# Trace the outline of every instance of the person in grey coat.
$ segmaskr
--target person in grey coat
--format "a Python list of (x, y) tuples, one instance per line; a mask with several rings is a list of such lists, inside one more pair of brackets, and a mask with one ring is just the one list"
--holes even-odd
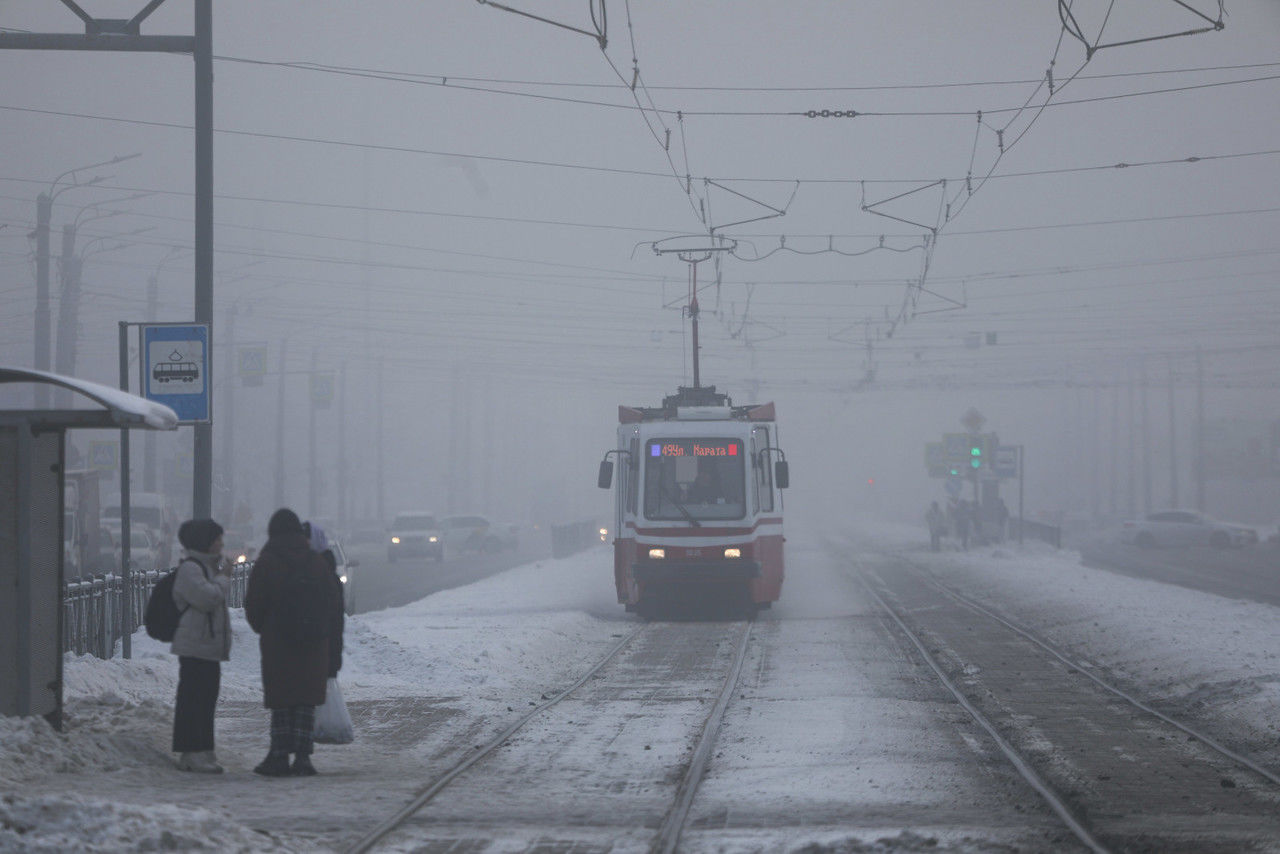
[(222, 558), (223, 528), (212, 519), (187, 520), (179, 527), (178, 538), (185, 551), (175, 577), (173, 597), (181, 615), (170, 649), (179, 659), (179, 676), (174, 714), (172, 749), (179, 754), (178, 767), (182, 770), (205, 773), (221, 773), (224, 769), (217, 763), (214, 740), (214, 715), (220, 687), (220, 665), (230, 657), (231, 629), (227, 603), (231, 577), (231, 565)]

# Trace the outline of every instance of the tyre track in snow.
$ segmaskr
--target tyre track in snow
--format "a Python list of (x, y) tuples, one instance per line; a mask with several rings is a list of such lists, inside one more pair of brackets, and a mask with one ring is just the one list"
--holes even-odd
[[(618, 839), (657, 852), (675, 852), (746, 656), (753, 624), (749, 623), (647, 623), (629, 633), (563, 691), (546, 700), (433, 780), (412, 800), (345, 850), (353, 854), (379, 849), (454, 850), (452, 846), (477, 847), (490, 837), (527, 836), (539, 851), (606, 850)], [(628, 754), (632, 763), (642, 741), (653, 776), (649, 781), (628, 779), (608, 770), (612, 753)], [(458, 803), (433, 811), (435, 803), (452, 795)], [(600, 808), (626, 798), (627, 809)]]

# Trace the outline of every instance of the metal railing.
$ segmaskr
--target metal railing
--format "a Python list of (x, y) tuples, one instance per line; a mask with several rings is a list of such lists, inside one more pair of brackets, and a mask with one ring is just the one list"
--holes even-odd
[(1038, 539), (1057, 548), (1061, 548), (1062, 536), (1062, 531), (1061, 527), (1023, 519), (1016, 518), (1009, 519), (1010, 538), (1015, 539), (1019, 538), (1019, 525), (1023, 537)]
[[(135, 628), (142, 625), (143, 613), (152, 588), (169, 570), (133, 571), (127, 589), (119, 575), (101, 575), (64, 584), (63, 607), (63, 651), (109, 659), (113, 656), (116, 644), (121, 637), (121, 608), (129, 608), (132, 615), (131, 623)], [(237, 564), (232, 575), (228, 604), (232, 607), (242, 607), (251, 563)]]

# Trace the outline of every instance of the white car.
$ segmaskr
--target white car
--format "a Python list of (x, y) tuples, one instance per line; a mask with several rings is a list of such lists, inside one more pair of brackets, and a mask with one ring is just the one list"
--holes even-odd
[(1182, 546), (1187, 545), (1207, 545), (1217, 548), (1242, 547), (1258, 543), (1257, 531), (1246, 526), (1218, 521), (1194, 510), (1163, 510), (1148, 514), (1144, 519), (1124, 521), (1121, 531), (1121, 541), (1141, 547)]
[(501, 543), (496, 533), (491, 530), (491, 524), (487, 518), (477, 515), (458, 515), (445, 517), (442, 521), (442, 528), (446, 547), (453, 553), (469, 553), (494, 552), (501, 550)]
[(403, 512), (396, 516), (388, 530), (387, 549), (387, 560), (393, 563), (398, 557), (419, 556), (431, 557), (438, 561), (443, 561), (446, 544), (439, 522), (434, 514), (427, 512)]
[(336, 570), (343, 587), (344, 609), (348, 615), (354, 614), (356, 605), (356, 590), (355, 579), (356, 571), (359, 566), (359, 561), (349, 556), (346, 552), (341, 541), (337, 539), (330, 539), (328, 546), (334, 555), (336, 564)]

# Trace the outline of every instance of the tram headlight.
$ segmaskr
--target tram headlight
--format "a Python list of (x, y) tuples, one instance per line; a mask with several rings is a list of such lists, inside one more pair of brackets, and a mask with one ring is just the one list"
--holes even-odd
[(236, 564), (245, 564), (248, 559), (247, 554), (239, 554), (236, 558)]
[(741, 558), (741, 549), (737, 547), (729, 547), (724, 549), (724, 557), (728, 559), (731, 558), (735, 559), (737, 558)]
[(665, 558), (665, 549), (661, 548), (650, 548), (648, 551), (648, 558), (656, 560)]
[(340, 576), (340, 581), (342, 584), (346, 584), (348, 580), (346, 575), (345, 574)]
[(401, 539), (397, 536), (392, 536), (391, 539), (391, 543), (394, 544), (399, 544)]

